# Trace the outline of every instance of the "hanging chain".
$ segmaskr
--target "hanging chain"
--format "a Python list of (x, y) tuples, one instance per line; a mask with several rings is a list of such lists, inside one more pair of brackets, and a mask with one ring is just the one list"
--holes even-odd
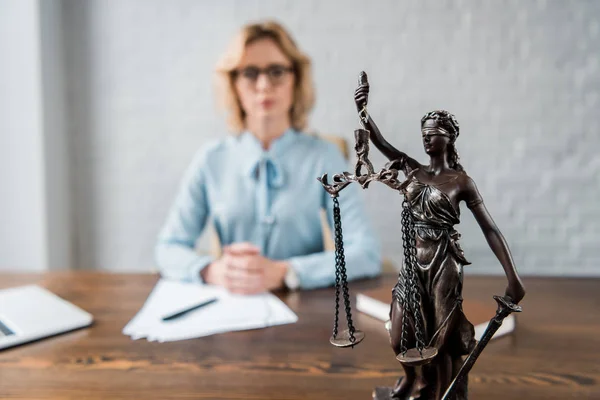
[[(404, 355), (407, 351), (407, 339), (408, 321), (408, 317), (407, 319), (403, 313), (402, 321), (401, 342), (401, 353)], [(409, 309), (409, 307), (405, 293), (401, 293), (403, 294), (397, 299), (400, 301), (401, 309), (406, 313)]]
[(414, 221), (411, 213), (410, 224), (410, 245), (412, 263), (412, 284), (413, 290), (411, 295), (413, 316), (415, 327), (415, 331), (417, 347), (420, 353), (425, 346), (425, 342), (423, 336), (423, 319), (421, 311), (421, 297), (420, 288), (417, 284), (416, 275), (416, 267), (417, 263), (416, 258), (416, 233), (414, 227)]
[(337, 333), (339, 308), (339, 295), (340, 279), (343, 292), (344, 302), (349, 333), (349, 339), (351, 343), (355, 343), (355, 329), (353, 325), (352, 319), (348, 286), (344, 251), (343, 244), (343, 239), (341, 219), (341, 215), (338, 197), (336, 196), (332, 198), (334, 203), (333, 214), (335, 235), (336, 273), (336, 313), (334, 329), (334, 338)]
[[(405, 197), (403, 202), (402, 221), (402, 236), (404, 248), (405, 264), (403, 274), (405, 280), (403, 294), (401, 304), (404, 310), (402, 328), (402, 338), (406, 338), (407, 321), (405, 320), (407, 312), (411, 314), (413, 320), (415, 331), (415, 336), (417, 348), (421, 354), (425, 344), (423, 336), (423, 321), (421, 311), (421, 301), (420, 290), (417, 284), (416, 269), (417, 262), (416, 257), (416, 235), (413, 218), (409, 204)], [(403, 355), (406, 351), (406, 340), (401, 339)]]
[(333, 337), (336, 338), (338, 333), (339, 308), (340, 286), (340, 272), (339, 267), (337, 263), (337, 255), (336, 257), (336, 267), (335, 290), (335, 315), (333, 333)]
[(403, 205), (403, 210), (401, 215), (402, 221), (402, 236), (404, 255), (404, 268), (401, 275), (403, 279), (403, 287), (401, 292), (400, 301), (403, 312), (402, 321), (401, 344), (401, 348), (402, 354), (405, 354), (407, 350), (407, 341), (408, 317), (412, 311), (412, 305), (409, 300), (411, 296), (413, 286), (412, 281), (412, 274), (411, 257), (409, 235), (410, 237), (410, 232), (408, 208), (405, 199)]
[[(340, 286), (341, 264), (339, 254), (337, 250), (337, 244), (338, 240), (337, 237), (338, 233), (336, 228), (335, 233), (336, 237), (335, 241), (336, 245), (335, 258), (335, 315), (333, 333), (333, 337), (336, 338), (338, 333), (339, 309)], [(334, 204), (334, 219), (335, 225), (337, 228), (336, 216), (339, 212), (339, 202), (336, 196), (332, 196)]]

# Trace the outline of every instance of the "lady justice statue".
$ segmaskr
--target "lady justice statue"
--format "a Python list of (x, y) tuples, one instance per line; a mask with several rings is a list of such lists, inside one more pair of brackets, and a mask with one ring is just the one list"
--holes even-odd
[[(339, 347), (353, 346), (363, 340), (364, 334), (354, 328), (351, 318), (344, 262), (338, 194), (349, 183), (357, 181), (365, 190), (371, 181), (379, 181), (400, 192), (403, 197), (401, 229), (404, 252), (403, 264), (396, 285), (392, 288), (393, 298), (390, 308), (390, 319), (387, 324), (391, 346), (404, 371), (404, 376), (399, 379), (393, 388), (376, 388), (373, 394), (374, 399), (420, 399), (429, 400), (452, 399), (467, 399), (467, 374), (483, 349), (508, 314), (522, 310), (518, 304), (524, 296), (525, 289), (517, 272), (509, 249), (501, 233), (486, 208), (475, 183), (460, 164), (456, 144), (461, 129), (454, 115), (444, 110), (430, 111), (421, 118), (421, 137), (425, 153), (429, 156), (428, 164), (423, 165), (387, 142), (367, 111), (369, 87), (366, 74), (362, 71), (354, 98), (363, 128), (355, 131), (357, 162), (354, 174), (346, 172), (335, 175), (330, 185), (326, 175), (318, 179), (334, 199), (336, 230), (336, 269), (338, 276), (336, 287), (336, 316), (332, 343)], [(460, 222), (460, 202), (470, 210), (481, 229), (490, 247), (504, 269), (508, 282), (504, 296), (493, 296), (498, 304), (498, 310), (479, 343), (474, 338), (474, 327), (467, 319), (462, 309), (463, 266), (469, 265), (459, 243), (460, 234), (453, 227)], [(369, 139), (382, 154), (390, 160), (380, 172), (375, 173), (368, 157)], [(338, 334), (338, 300), (340, 286), (344, 289), (349, 329)], [(406, 179), (401, 182), (396, 178), (400, 170)]]

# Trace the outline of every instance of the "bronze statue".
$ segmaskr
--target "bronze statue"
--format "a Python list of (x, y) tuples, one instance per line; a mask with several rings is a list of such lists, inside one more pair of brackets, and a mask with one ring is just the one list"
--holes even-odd
[[(382, 182), (403, 194), (402, 229), (404, 261), (394, 289), (388, 326), (391, 346), (404, 371), (404, 376), (399, 379), (394, 388), (377, 388), (373, 396), (377, 399), (467, 399), (467, 373), (505, 316), (522, 310), (517, 305), (524, 296), (525, 290), (516, 270), (507, 244), (486, 208), (475, 184), (462, 167), (455, 144), (460, 132), (459, 124), (453, 114), (443, 110), (428, 112), (421, 120), (421, 131), (424, 150), (430, 158), (428, 165), (422, 165), (387, 142), (366, 109), (369, 87), (366, 74), (362, 71), (354, 98), (363, 128), (356, 131), (358, 158), (354, 176), (346, 172), (333, 176), (333, 184), (328, 184), (326, 174), (319, 179), (336, 202), (339, 192), (353, 180), (366, 189), (373, 180)], [(493, 318), (479, 345), (474, 338), (474, 328), (462, 311), (463, 266), (469, 265), (459, 243), (460, 234), (453, 227), (460, 222), (459, 203), (462, 202), (470, 209), (507, 276), (508, 286), (504, 296), (494, 296), (499, 306), (497, 315)], [(375, 173), (368, 159), (368, 138), (390, 161), (379, 173)], [(343, 261), (343, 242), (336, 238), (336, 269), (342, 273), (340, 283), (348, 292)], [(359, 331), (361, 340), (364, 335), (351, 324), (351, 312), (347, 304), (346, 308), (350, 330), (344, 332), (342, 343), (349, 347), (357, 344), (354, 333)], [(336, 338), (338, 315), (336, 301), (336, 319), (333, 340), (340, 346), (340, 338)], [(367, 175), (360, 175), (361, 165), (368, 169)], [(400, 170), (406, 179), (401, 183), (397, 178)], [(341, 225), (338, 220), (336, 231), (341, 236)]]

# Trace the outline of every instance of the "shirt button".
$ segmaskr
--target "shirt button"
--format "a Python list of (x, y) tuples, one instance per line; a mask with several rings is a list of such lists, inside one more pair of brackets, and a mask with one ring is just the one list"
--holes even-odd
[(270, 215), (263, 217), (263, 223), (269, 225), (271, 225), (275, 223), (275, 217), (271, 215)]

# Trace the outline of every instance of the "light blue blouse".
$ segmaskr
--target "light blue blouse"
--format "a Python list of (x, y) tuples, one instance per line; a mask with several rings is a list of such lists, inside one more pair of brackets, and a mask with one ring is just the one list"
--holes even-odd
[[(200, 271), (213, 260), (210, 256), (198, 255), (194, 247), (210, 216), (222, 245), (245, 241), (251, 242), (261, 248), (262, 255), (273, 260), (285, 260), (289, 262), (304, 289), (328, 286), (335, 282), (335, 256), (333, 251), (324, 251), (320, 212), (321, 208), (326, 208), (330, 226), (333, 226), (333, 201), (316, 178), (325, 173), (334, 174), (350, 170), (337, 146), (322, 139), (290, 129), (273, 142), (269, 150), (264, 150), (257, 138), (248, 132), (236, 137), (230, 136), (203, 147), (196, 155), (184, 176), (155, 248), (155, 257), (162, 275), (168, 278), (200, 283)], [(381, 271), (381, 255), (380, 244), (365, 212), (361, 189), (354, 183), (339, 193), (347, 274), (349, 280), (377, 276)]]

